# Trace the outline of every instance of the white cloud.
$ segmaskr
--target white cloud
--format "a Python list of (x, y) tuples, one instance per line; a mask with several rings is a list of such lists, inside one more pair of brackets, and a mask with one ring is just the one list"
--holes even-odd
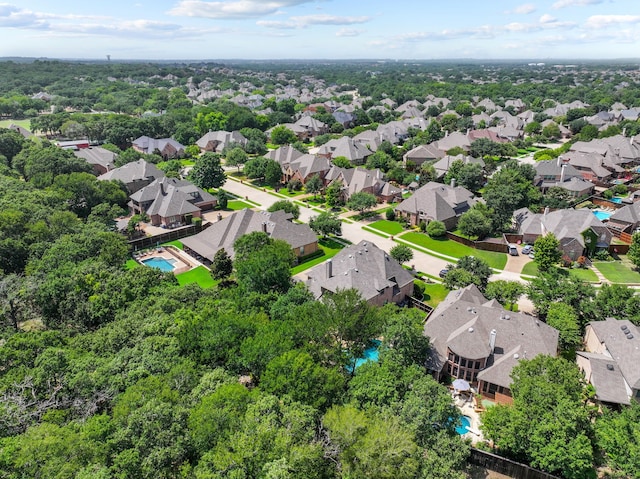
[(576, 6), (583, 6), (594, 5), (599, 4), (603, 2), (603, 0), (557, 0), (552, 6), (552, 8), (557, 9)]
[(544, 14), (540, 17), (539, 22), (542, 24), (546, 24), (554, 22), (556, 22), (556, 18), (548, 14)]
[(593, 15), (586, 20), (585, 25), (587, 28), (598, 29), (605, 28), (612, 25), (629, 24), (635, 24), (640, 23), (640, 15)]
[(527, 3), (529, 4), (523, 4), (516, 7), (512, 10), (507, 11), (504, 13), (509, 14), (518, 14), (523, 15), (530, 14), (536, 11), (537, 7), (533, 4)]
[(251, 0), (223, 1), (181, 0), (175, 7), (167, 12), (169, 15), (179, 16), (198, 17), (218, 19), (231, 19), (254, 18), (277, 13), (282, 8), (314, 2), (311, 0), (275, 0), (267, 1)]
[(343, 28), (343, 29), (338, 30), (335, 35), (339, 37), (352, 37), (359, 36), (362, 32), (363, 34), (363, 30), (360, 30)]
[(322, 14), (315, 15), (297, 16), (292, 17), (287, 21), (281, 21), (261, 20), (255, 23), (266, 28), (279, 29), (288, 29), (305, 28), (317, 25), (349, 25), (365, 23), (369, 21), (370, 17), (363, 16), (355, 17), (345, 17)]

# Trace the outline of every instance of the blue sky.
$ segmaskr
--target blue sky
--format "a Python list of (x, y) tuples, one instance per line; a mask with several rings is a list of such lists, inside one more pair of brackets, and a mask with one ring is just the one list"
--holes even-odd
[(407, 59), (475, 58), (482, 59), (603, 59), (640, 57), (640, 3), (636, 0), (553, 0), (525, 2), (496, 0), (455, 1), (399, 0), (116, 0), (87, 1), (68, 0), (15, 0), (0, 4), (0, 56), (26, 56), (60, 58), (104, 58), (107, 53), (114, 59), (346, 59), (354, 58)]

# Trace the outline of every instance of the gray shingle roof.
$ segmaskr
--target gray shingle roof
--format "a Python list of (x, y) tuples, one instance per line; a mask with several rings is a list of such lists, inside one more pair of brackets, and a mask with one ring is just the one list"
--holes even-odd
[(165, 177), (165, 174), (153, 164), (141, 159), (140, 160), (126, 164), (121, 167), (112, 170), (98, 177), (99, 180), (119, 180), (126, 184), (132, 183), (136, 181), (143, 181), (147, 180), (152, 181), (156, 179)]
[[(489, 358), (485, 369), (479, 373), (478, 378), (503, 387), (510, 387), (511, 381), (510, 375), (513, 368), (521, 358), (532, 358), (539, 354), (557, 355), (558, 331), (533, 317), (508, 311), (485, 299), (474, 284), (463, 289), (450, 292), (445, 300), (440, 303), (430, 316), (424, 327), (424, 334), (430, 338), (432, 346), (428, 367), (439, 372), (446, 362), (448, 347), (457, 354), (468, 359)], [(492, 355), (489, 344), (491, 330), (496, 330), (495, 348)]]
[(434, 182), (429, 182), (414, 192), (414, 194), (400, 203), (395, 210), (412, 214), (416, 214), (422, 211), (427, 218), (443, 221), (461, 214), (468, 210), (476, 201), (473, 194), (468, 190), (460, 186), (454, 187)]
[[(630, 386), (635, 389), (640, 389), (640, 330), (632, 323), (628, 320), (617, 320), (614, 318), (607, 318), (603, 321), (598, 321), (590, 322), (589, 325), (593, 330), (600, 341), (605, 343), (606, 349), (610, 354), (612, 359), (616, 361), (625, 379)], [(627, 333), (621, 327), (626, 326)], [(628, 338), (629, 333), (632, 337)]]
[(100, 165), (108, 171), (115, 167), (114, 161), (117, 156), (114, 152), (101, 147), (91, 147), (73, 151), (73, 152), (76, 157), (84, 159), (87, 163), (92, 164)]
[(361, 241), (342, 250), (330, 260), (330, 269), (327, 261), (314, 267), (307, 273), (308, 279), (305, 283), (317, 299), (326, 291), (335, 292), (340, 289), (348, 289), (353, 288), (359, 291), (364, 300), (370, 300), (376, 297), (386, 288), (396, 286), (402, 288), (413, 281), (413, 276), (409, 273), (395, 260), (384, 251), (371, 242)]
[(588, 352), (578, 351), (576, 354), (588, 360), (590, 364), (591, 375), (587, 380), (593, 385), (596, 390), (596, 398), (601, 401), (612, 403), (629, 405), (630, 403), (624, 379), (619, 367), (614, 360), (604, 355)]

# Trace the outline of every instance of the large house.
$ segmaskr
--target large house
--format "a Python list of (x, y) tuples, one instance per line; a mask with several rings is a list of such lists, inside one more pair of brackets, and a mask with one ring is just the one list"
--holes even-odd
[(364, 145), (348, 137), (341, 137), (341, 138), (331, 140), (320, 147), (317, 153), (318, 156), (322, 156), (330, 160), (339, 156), (346, 157), (352, 164), (364, 164), (367, 157), (374, 153)]
[(165, 177), (165, 174), (153, 164), (141, 159), (137, 161), (128, 163), (118, 168), (113, 169), (99, 176), (97, 180), (117, 180), (123, 182), (130, 194), (134, 193), (144, 187), (156, 180)]
[(91, 147), (72, 151), (76, 157), (84, 159), (89, 165), (91, 165), (96, 175), (102, 175), (115, 168), (115, 161), (117, 154), (104, 148), (95, 146)]
[(499, 403), (507, 404), (512, 402), (511, 387), (511, 372), (521, 359), (531, 359), (540, 354), (556, 356), (558, 347), (558, 331), (533, 317), (524, 314), (507, 311), (495, 300), (487, 300), (474, 284), (463, 289), (451, 291), (430, 315), (424, 327), (424, 333), (430, 340), (431, 348), (427, 361), (427, 368), (439, 379), (446, 377), (461, 378), (476, 386), (480, 394)]
[(374, 244), (366, 241), (361, 241), (342, 250), (331, 259), (314, 267), (307, 272), (306, 285), (317, 300), (327, 293), (335, 293), (340, 290), (355, 288), (365, 300), (374, 305), (382, 305), (389, 302), (400, 303), (413, 294), (413, 276), (402, 267), (403, 266)]
[(317, 175), (321, 179), (323, 179), (332, 166), (327, 158), (310, 154), (303, 154), (303, 155), (292, 161), (286, 166), (282, 166), (283, 175), (282, 182), (286, 183), (291, 180), (298, 180), (304, 185), (312, 177)]
[(402, 193), (401, 189), (384, 180), (384, 174), (378, 169), (370, 170), (358, 167), (354, 168), (341, 168), (333, 165), (324, 178), (326, 186), (334, 181), (342, 183), (342, 200), (347, 201), (355, 193), (364, 192), (373, 194), (380, 202), (385, 201), (389, 203), (402, 200)]
[(433, 162), (433, 166), (436, 172), (436, 177), (439, 179), (443, 178), (447, 173), (453, 162), (457, 161), (461, 161), (465, 164), (479, 164), (483, 169), (485, 166), (485, 162), (480, 158), (476, 158), (460, 154), (455, 156), (447, 155), (434, 163)]
[(584, 343), (586, 351), (577, 353), (576, 362), (585, 375), (586, 380), (593, 385), (596, 391), (596, 398), (603, 403), (629, 405), (631, 397), (640, 402), (640, 329), (628, 320), (617, 320), (613, 318), (607, 318), (603, 321), (590, 322), (586, 327)]
[(169, 159), (179, 158), (185, 155), (185, 147), (174, 139), (170, 138), (154, 139), (147, 136), (141, 136), (132, 142), (133, 149), (141, 153), (148, 154), (157, 154), (166, 160)]
[(419, 166), (426, 162), (438, 160), (444, 157), (447, 153), (437, 148), (436, 144), (429, 144), (427, 145), (420, 145), (410, 150), (403, 155), (403, 161), (405, 165), (410, 161), (417, 166)]
[(561, 156), (557, 160), (539, 161), (534, 167), (536, 174), (534, 181), (534, 185), (544, 193), (550, 188), (555, 187), (559, 187), (565, 190), (574, 197), (578, 197), (586, 195), (592, 194), (594, 189), (595, 185), (589, 181), (584, 180), (580, 172), (574, 167), (563, 160)]
[(291, 247), (297, 258), (305, 256), (318, 251), (317, 237), (308, 225), (293, 223), (291, 215), (282, 211), (277, 211), (272, 213), (261, 211), (257, 212), (249, 209), (243, 209), (217, 222), (213, 223), (210, 227), (195, 235), (181, 240), (184, 246), (185, 251), (207, 264), (211, 264), (217, 251), (224, 248), (227, 253), (232, 257), (234, 256), (234, 244), (236, 240), (245, 234), (262, 231), (272, 238), (286, 241)]
[(242, 147), (246, 146), (248, 140), (238, 131), (234, 131), (230, 132), (226, 131), (212, 131), (205, 134), (195, 142), (202, 152), (222, 152), (225, 147), (232, 145), (238, 145)]
[(477, 201), (472, 192), (462, 187), (449, 185), (433, 182), (429, 182), (420, 188), (410, 197), (400, 203), (395, 210), (398, 215), (406, 217), (413, 227), (421, 222), (440, 221), (444, 223), (447, 230), (452, 230), (456, 227), (459, 217), (473, 206)]
[(213, 209), (217, 203), (217, 198), (188, 181), (164, 177), (155, 181), (131, 195), (129, 206), (134, 214), (148, 214), (152, 226), (174, 227), (188, 224), (190, 218), (201, 217), (201, 212)]
[(611, 229), (612, 228), (619, 231), (631, 234), (637, 231), (640, 226), (640, 202), (634, 202), (623, 207), (615, 211), (609, 219), (606, 226)]
[(561, 251), (573, 261), (577, 260), (579, 256), (591, 256), (597, 249), (608, 248), (613, 236), (607, 227), (588, 209), (563, 209), (539, 214), (535, 214), (525, 207), (514, 212), (514, 221), (519, 233), (523, 235), (523, 242), (533, 244), (538, 237), (551, 233), (559, 240)]

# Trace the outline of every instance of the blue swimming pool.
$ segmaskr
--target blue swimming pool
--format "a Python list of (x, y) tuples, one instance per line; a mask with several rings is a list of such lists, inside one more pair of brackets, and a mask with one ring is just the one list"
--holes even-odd
[(378, 349), (381, 343), (379, 340), (372, 340), (372, 346), (366, 349), (362, 357), (356, 359), (354, 367), (348, 366), (346, 367), (347, 371), (352, 372), (354, 368), (356, 369), (366, 362), (371, 361), (377, 362), (379, 359), (379, 353)]
[(593, 210), (592, 212), (600, 221), (607, 220), (611, 217), (612, 213), (599, 210)]
[(461, 435), (465, 434), (468, 432), (468, 428), (471, 426), (471, 422), (470, 417), (466, 416), (461, 416), (460, 420), (458, 424), (455, 429), (458, 434)]
[(622, 203), (622, 198), (620, 197), (613, 197), (609, 200), (615, 203), (620, 204)]
[(159, 269), (164, 272), (173, 272), (175, 268), (176, 259), (167, 259), (159, 257), (154, 257), (142, 261), (145, 265)]

